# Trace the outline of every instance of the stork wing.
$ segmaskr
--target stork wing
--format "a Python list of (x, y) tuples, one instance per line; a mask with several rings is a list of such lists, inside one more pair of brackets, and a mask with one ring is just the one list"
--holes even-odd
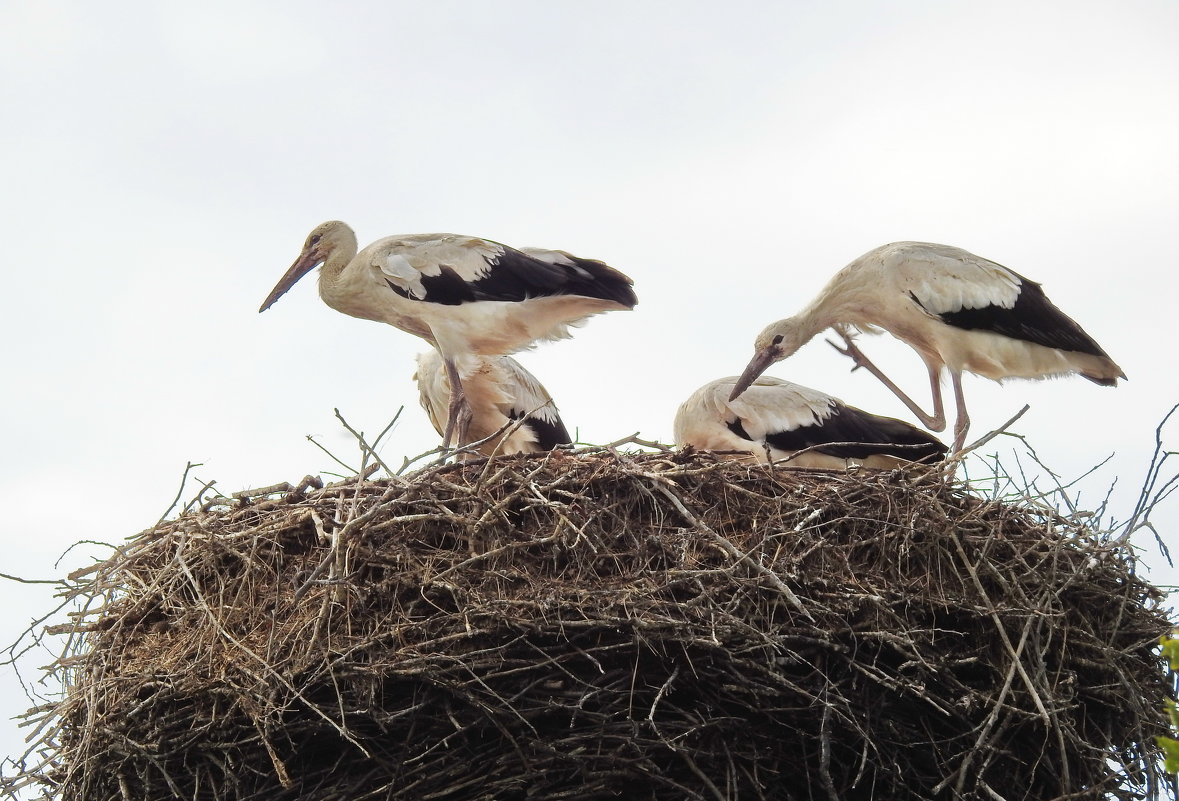
[[(877, 454), (888, 454), (910, 460), (943, 456), (947, 448), (930, 434), (900, 420), (871, 414), (847, 405), (825, 393), (769, 376), (762, 376), (735, 401), (724, 401), (738, 419), (727, 422), (729, 429), (745, 439), (764, 442), (778, 450), (792, 452), (815, 446), (817, 452), (841, 458), (865, 458)], [(733, 386), (731, 379), (719, 387), (722, 394)]]
[(521, 301), (531, 297), (573, 295), (614, 301), (630, 309), (637, 303), (630, 279), (602, 262), (575, 257), (562, 252), (537, 249), (517, 250), (488, 240), (450, 235), (425, 235), (381, 240), (382, 247), (374, 248), (371, 262), (394, 292), (408, 299), (450, 305), (479, 301)]
[(830, 415), (821, 424), (770, 434), (765, 439), (772, 447), (786, 451), (795, 451), (816, 445), (817, 452), (843, 458), (865, 459), (873, 455), (884, 454), (914, 461), (930, 458), (941, 459), (947, 451), (946, 446), (925, 431), (897, 419), (876, 415), (836, 402)]
[(726, 407), (738, 420), (745, 436), (756, 441), (765, 440), (776, 433), (795, 431), (815, 427), (827, 419), (832, 412), (837, 400), (826, 394), (770, 376), (761, 376), (735, 400), (726, 400), (736, 381), (733, 377), (717, 383), (715, 402)]
[(512, 399), (507, 415), (513, 419), (526, 418), (525, 425), (533, 431), (540, 449), (550, 450), (558, 445), (571, 443), (572, 439), (567, 430), (549, 393), (535, 377), (515, 360), (509, 357), (501, 357), (497, 362), (504, 376), (505, 388)]
[(443, 367), (441, 356), (434, 349), (417, 355), (416, 359), (417, 367), (412, 378), (418, 384), (420, 404), (427, 414), (433, 426), (440, 436), (444, 434), (448, 408), (450, 390)]
[(927, 312), (949, 325), (968, 330), (982, 330), (1052, 348), (1086, 353), (1109, 358), (1099, 345), (1073, 320), (1051, 302), (1038, 284), (1001, 265), (955, 247), (920, 243), (923, 247), (909, 251), (906, 264), (896, 268), (904, 273), (911, 299)]
[(1015, 305), (1025, 279), (1003, 266), (955, 247), (928, 243), (901, 243), (905, 247), (895, 247), (884, 255), (884, 267), (902, 279), (902, 285), (925, 311), (935, 316), (995, 307), (1010, 309)]

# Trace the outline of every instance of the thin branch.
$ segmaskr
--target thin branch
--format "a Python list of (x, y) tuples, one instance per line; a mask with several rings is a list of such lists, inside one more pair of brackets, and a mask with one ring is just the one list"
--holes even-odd
[(190, 472), (193, 468), (203, 466), (203, 463), (197, 463), (187, 462), (183, 472), (179, 487), (175, 496), (168, 508), (164, 512), (157, 521), (157, 525), (165, 520), (179, 502), (183, 494), (188, 478)]

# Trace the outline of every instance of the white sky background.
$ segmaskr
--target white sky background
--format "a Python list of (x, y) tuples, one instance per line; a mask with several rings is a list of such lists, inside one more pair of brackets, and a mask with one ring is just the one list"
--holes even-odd
[[(108, 4), (0, 0), (0, 190), (6, 283), (0, 302), (4, 354), (1, 572), (49, 578), (88, 563), (90, 548), (54, 562), (68, 544), (85, 539), (116, 543), (154, 523), (174, 497), (186, 462), (226, 493), (336, 469), (305, 435), (358, 462), (332, 407), (371, 435), (406, 407), (382, 454), (396, 463), (437, 444), (409, 377), (422, 342), (394, 328), (341, 316), (320, 302), (310, 277), (261, 317), (255, 310), (319, 221), (345, 219), (364, 243), (389, 234), (449, 231), (600, 258), (633, 277), (641, 303), (635, 311), (595, 317), (573, 338), (519, 357), (549, 388), (584, 441), (607, 442), (635, 432), (667, 442), (676, 405), (701, 383), (743, 369), (758, 330), (800, 308), (840, 266), (883, 242), (916, 239), (959, 245), (1037, 280), (1125, 369), (1131, 380), (1114, 391), (1077, 379), (1005, 385), (967, 378), (975, 436), (999, 425), (1027, 402), (1032, 409), (1015, 427), (1067, 481), (1114, 455), (1082, 488), (1082, 503), (1097, 503), (1114, 480), (1113, 516), (1128, 516), (1154, 445), (1155, 427), (1179, 397), (1170, 329), (1175, 318), (1179, 179), (1179, 3), (1159, 2), (593, 2), (128, 2)], [(869, 376), (856, 373), (819, 339), (769, 373), (827, 391), (867, 410), (907, 418), (906, 410)], [(52, 603), (48, 591), (0, 580), (3, 644)], [(886, 337), (864, 338), (865, 351), (925, 399), (925, 376), (918, 358)], [(20, 753), (24, 734), (9, 718), (30, 705), (11, 669), (0, 667), (0, 754)], [(1165, 538), (1179, 526), (1179, 501), (1155, 517)], [(1146, 533), (1139, 542), (1149, 565), (1163, 563)], [(1010, 439), (987, 448), (1015, 466)], [(50, 659), (42, 651), (25, 664), (26, 679)], [(1174, 571), (1154, 570), (1155, 581), (1173, 583)], [(1179, 448), (1179, 420), (1167, 444)]]

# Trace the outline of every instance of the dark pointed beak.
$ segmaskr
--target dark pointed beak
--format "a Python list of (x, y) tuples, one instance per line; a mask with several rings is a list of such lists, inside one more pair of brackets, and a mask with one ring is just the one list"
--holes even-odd
[(736, 382), (734, 389), (729, 397), (730, 401), (734, 400), (744, 392), (777, 358), (778, 352), (773, 346), (756, 352), (754, 356)]
[(306, 274), (320, 264), (323, 260), (315, 250), (308, 249), (304, 251), (278, 282), (264, 301), (259, 309), (259, 313), (264, 312)]

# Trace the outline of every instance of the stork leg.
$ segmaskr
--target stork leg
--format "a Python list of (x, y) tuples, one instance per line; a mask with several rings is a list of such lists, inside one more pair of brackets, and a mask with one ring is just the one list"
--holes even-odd
[(444, 357), (443, 360), (451, 390), (448, 411), (448, 417), (443, 438), (443, 448), (448, 449), (452, 447), (452, 442), (456, 448), (466, 443), (469, 426), (473, 416), (473, 412), (467, 399), (457, 367), (452, 359)]
[(970, 419), (966, 408), (962, 386), (961, 372), (953, 371), (951, 375), (952, 384), (956, 398), (956, 412), (955, 437), (951, 453), (959, 453), (964, 446), (970, 423)]
[[(853, 360), (855, 364), (853, 371), (862, 367), (866, 369), (892, 391), (929, 430), (939, 432), (945, 430), (946, 422), (940, 380), (940, 366), (927, 365), (934, 408), (932, 414), (927, 413), (862, 353), (847, 333), (839, 332), (845, 343), (843, 348), (828, 340), (827, 341), (834, 349)], [(964, 414), (964, 409), (959, 391), (959, 412)], [(955, 374), (955, 387), (960, 387), (960, 375)]]

